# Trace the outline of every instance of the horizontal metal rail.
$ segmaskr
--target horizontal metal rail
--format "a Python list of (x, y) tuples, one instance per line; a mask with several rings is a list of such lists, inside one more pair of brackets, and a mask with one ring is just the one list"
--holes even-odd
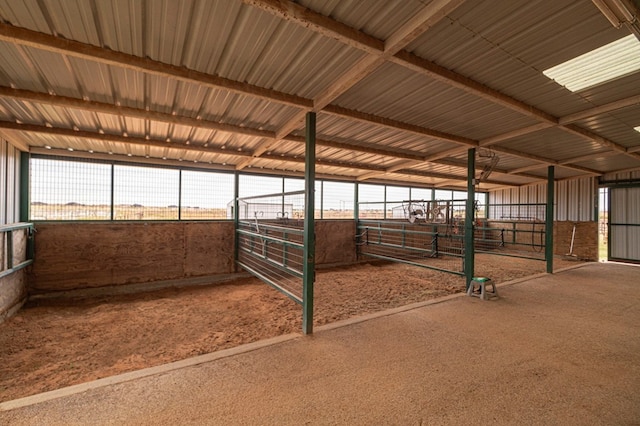
[(269, 285), (280, 291), (288, 297), (294, 301), (299, 304), (303, 304), (302, 298), (297, 296), (287, 289), (283, 287), (275, 282), (269, 277), (265, 275), (261, 272), (254, 268), (239, 260), (237, 262), (241, 267), (260, 279)]
[[(475, 252), (476, 253), (480, 253), (499, 256), (518, 258), (534, 260), (546, 261), (547, 260), (544, 256), (540, 257), (536, 257), (517, 254), (511, 253), (507, 253), (498, 251), (494, 251), (478, 250), (476, 247)], [(544, 252), (540, 252), (538, 253), (542, 253)]]
[(426, 249), (418, 247), (412, 246), (404, 246), (396, 244), (381, 242), (370, 242), (365, 245), (372, 246), (380, 246), (384, 247), (397, 249), (410, 251), (427, 254), (432, 254), (435, 252), (431, 249)]
[(305, 190), (297, 190), (299, 191), (295, 191), (283, 193), (282, 192), (278, 193), (269, 194), (252, 196), (244, 197), (238, 197), (237, 200), (240, 201), (250, 200), (254, 199), (273, 198), (281, 198), (294, 195), (301, 195), (305, 194)]
[(4, 270), (0, 272), (0, 278), (2, 278), (20, 270), (32, 264), (33, 263), (33, 259), (28, 259), (13, 267), (9, 269)]
[(34, 223), (20, 222), (16, 223), (4, 225), (0, 225), (0, 232), (4, 232), (22, 229), (27, 228), (33, 229), (34, 227)]
[(420, 267), (453, 274), (455, 275), (464, 276), (464, 272), (460, 272), (437, 267), (416, 262), (409, 261), (401, 258), (397, 258), (390, 256), (386, 256), (377, 254), (367, 253), (365, 252), (360, 254), (380, 259), (394, 262), (398, 262)]
[[(1, 226), (0, 227), (0, 231), (4, 242), (4, 234), (6, 234), (6, 244), (3, 249), (7, 255), (3, 257), (6, 259), (6, 266), (4, 262), (0, 265), (0, 278), (10, 275), (32, 264), (33, 262), (33, 247), (32, 240), (33, 236), (34, 224), (26, 222), (20, 222)], [(27, 229), (26, 248), (26, 259), (14, 266), (14, 251), (13, 232), (17, 231)]]
[[(270, 222), (263, 222), (258, 219), (258, 224), (261, 229), (263, 229), (280, 232), (284, 232), (296, 234), (302, 236), (304, 232), (303, 231), (302, 227), (275, 225)], [(256, 224), (255, 220), (240, 220), (239, 225), (247, 227), (254, 228)]]
[(394, 228), (382, 228), (374, 227), (364, 228), (358, 227), (358, 230), (368, 229), (369, 234), (375, 234), (376, 232), (380, 233), (382, 232), (400, 234), (410, 235), (425, 236), (433, 237), (437, 235), (437, 232), (421, 231), (414, 231), (412, 230), (408, 231), (404, 229)]
[(244, 252), (249, 253), (253, 256), (257, 257), (268, 265), (273, 267), (283, 272), (285, 272), (299, 278), (303, 278), (303, 274), (301, 270), (298, 270), (287, 265), (285, 263), (277, 262), (265, 255), (261, 254), (254, 250), (247, 249), (246, 247), (240, 247), (239, 249)]
[(260, 233), (252, 231), (248, 231), (243, 229), (238, 229), (237, 231), (239, 234), (255, 238), (282, 245), (288, 247), (292, 247), (302, 249), (304, 248), (304, 244), (290, 241)]

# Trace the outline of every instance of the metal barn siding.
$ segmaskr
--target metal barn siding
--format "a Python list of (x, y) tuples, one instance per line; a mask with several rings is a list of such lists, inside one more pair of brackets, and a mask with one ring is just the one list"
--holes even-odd
[[(584, 178), (582, 179), (574, 179), (556, 182), (555, 187), (555, 214), (554, 221), (593, 221), (597, 198), (597, 183), (595, 178)], [(506, 204), (544, 203), (546, 199), (546, 183), (532, 185), (489, 192), (489, 205)]]
[(640, 187), (626, 187), (622, 188), (611, 188), (610, 193), (610, 207), (609, 240), (610, 248), (609, 256), (610, 260), (622, 260), (627, 261), (640, 262)]
[(20, 151), (4, 139), (0, 137), (0, 199), (2, 202), (0, 210), (0, 225), (15, 223), (19, 221), (19, 191)]
[(640, 170), (634, 170), (634, 171), (614, 173), (605, 174), (602, 178), (602, 181), (606, 182), (627, 181), (640, 181)]
[(7, 200), (7, 165), (8, 155), (7, 151), (9, 146), (7, 142), (4, 139), (0, 138), (0, 201), (2, 202), (0, 205), (0, 225), (7, 224), (7, 216), (6, 211), (8, 203)]

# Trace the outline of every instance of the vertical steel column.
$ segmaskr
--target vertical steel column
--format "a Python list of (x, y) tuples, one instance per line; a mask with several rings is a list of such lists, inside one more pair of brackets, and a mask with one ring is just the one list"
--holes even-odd
[(178, 201), (178, 218), (179, 222), (181, 220), (182, 204), (182, 174), (183, 170), (179, 168), (178, 172), (179, 172), (178, 178), (179, 176)]
[(321, 180), (320, 183), (320, 219), (324, 219), (324, 180)]
[(599, 182), (600, 178), (591, 178), (593, 179), (595, 183), (594, 187), (594, 200), (593, 221), (594, 221), (599, 224), (599, 213), (600, 205), (599, 198), (600, 200), (599, 193)]
[(547, 267), (547, 273), (553, 273), (553, 233), (554, 211), (554, 186), (555, 182), (554, 173), (554, 166), (549, 166), (548, 169), (547, 194), (546, 216), (545, 235), (545, 256)]
[(305, 138), (305, 211), (304, 228), (303, 291), (303, 334), (311, 334), (313, 331), (313, 313), (314, 291), (315, 267), (315, 182), (316, 134), (316, 115), (313, 111), (306, 114)]
[[(30, 152), (20, 152), (20, 184), (19, 191), (20, 195), (19, 206), (19, 218), (20, 222), (29, 222), (30, 218)], [(34, 228), (29, 228), (26, 230), (27, 234), (26, 253), (27, 259), (35, 259)], [(8, 247), (7, 251), (8, 255), (8, 259), (12, 262), (13, 254), (12, 247)], [(7, 245), (12, 244), (13, 240), (11, 233), (7, 233)]]
[[(285, 206), (285, 196), (283, 195), (281, 197), (281, 209), (282, 215), (284, 218)], [(284, 194), (285, 194), (286, 190), (286, 186), (285, 179), (287, 179), (283, 176), (282, 178), (281, 193)]]
[(607, 232), (607, 262), (611, 259), (612, 250), (611, 249), (611, 225), (610, 227), (611, 219), (611, 188), (606, 188), (606, 195), (607, 199), (606, 204), (606, 226)]
[(22, 222), (28, 222), (30, 217), (30, 152), (20, 152), (20, 189), (19, 220)]
[(114, 212), (115, 214), (114, 205), (115, 200), (114, 198), (114, 194), (115, 174), (114, 167), (115, 167), (113, 163), (111, 163), (111, 172), (110, 193), (110, 219), (111, 221), (115, 220), (115, 219)]
[(382, 187), (384, 187), (383, 206), (383, 219), (386, 220), (387, 218), (387, 186), (386, 184)]
[(490, 215), (490, 198), (489, 193), (485, 193), (485, 217), (487, 220), (491, 218)]
[(359, 220), (359, 183), (355, 181), (354, 190), (354, 218), (356, 222), (356, 227)]
[(475, 148), (468, 149), (468, 156), (467, 197), (465, 211), (465, 228), (464, 243), (465, 247), (464, 256), (464, 268), (467, 290), (474, 275), (475, 256), (474, 247), (474, 215), (475, 187)]
[(233, 209), (234, 231), (234, 270), (237, 270), (237, 263), (239, 259), (239, 235), (238, 231), (239, 227), (239, 173), (236, 171), (234, 174), (234, 205)]

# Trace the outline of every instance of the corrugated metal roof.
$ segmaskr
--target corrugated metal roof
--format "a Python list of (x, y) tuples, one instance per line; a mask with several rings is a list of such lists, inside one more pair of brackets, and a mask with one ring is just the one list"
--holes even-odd
[(495, 145), (494, 148), (507, 147), (524, 153), (546, 158), (560, 161), (578, 157), (584, 154), (597, 151), (601, 149), (601, 144), (556, 128), (550, 128), (534, 133), (512, 139), (507, 142), (502, 142)]
[[(0, 131), (36, 148), (74, 149), (74, 155), (100, 153), (169, 161), (213, 163), (224, 169), (232, 165), (290, 173), (302, 171), (304, 122), (300, 118), (318, 101), (319, 172), (351, 180), (361, 177), (399, 182), (405, 179), (427, 185), (457, 185), (448, 178), (458, 176), (464, 186), (467, 147), (482, 141), (640, 94), (640, 72), (573, 94), (541, 74), (544, 69), (627, 35), (624, 30), (615, 30), (591, 2), (536, 0), (467, 1), (414, 39), (395, 57), (388, 57), (363, 72), (349, 71), (362, 59), (373, 62), (371, 53), (435, 3), (421, 0), (301, 0), (296, 3), (266, 2), (262, 8), (235, 0), (202, 1), (68, 0), (0, 1)], [(575, 124), (595, 137), (578, 136), (559, 127), (506, 137), (492, 147), (500, 157), (493, 179), (512, 185), (525, 185), (546, 174), (546, 164), (603, 154), (575, 164), (557, 165), (558, 178), (574, 178), (591, 170), (601, 173), (640, 167), (640, 159), (628, 154), (611, 155), (598, 137), (623, 148), (640, 147), (640, 134), (632, 129), (640, 124), (640, 105), (590, 115)], [(436, 155), (436, 162), (407, 161)], [(273, 136), (280, 133), (294, 137), (274, 142)], [(327, 103), (343, 112), (322, 112)], [(497, 187), (494, 182), (481, 184), (484, 189)], [(405, 162), (410, 173), (397, 168)]]

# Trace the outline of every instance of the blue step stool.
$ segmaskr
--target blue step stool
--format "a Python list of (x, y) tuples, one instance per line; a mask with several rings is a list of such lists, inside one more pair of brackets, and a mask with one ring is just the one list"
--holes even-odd
[[(482, 300), (488, 300), (494, 297), (499, 297), (495, 284), (490, 278), (484, 277), (473, 277), (470, 283), (469, 287), (467, 291), (467, 296), (473, 296), (478, 297)], [(487, 291), (487, 286), (491, 287), (491, 291)]]

